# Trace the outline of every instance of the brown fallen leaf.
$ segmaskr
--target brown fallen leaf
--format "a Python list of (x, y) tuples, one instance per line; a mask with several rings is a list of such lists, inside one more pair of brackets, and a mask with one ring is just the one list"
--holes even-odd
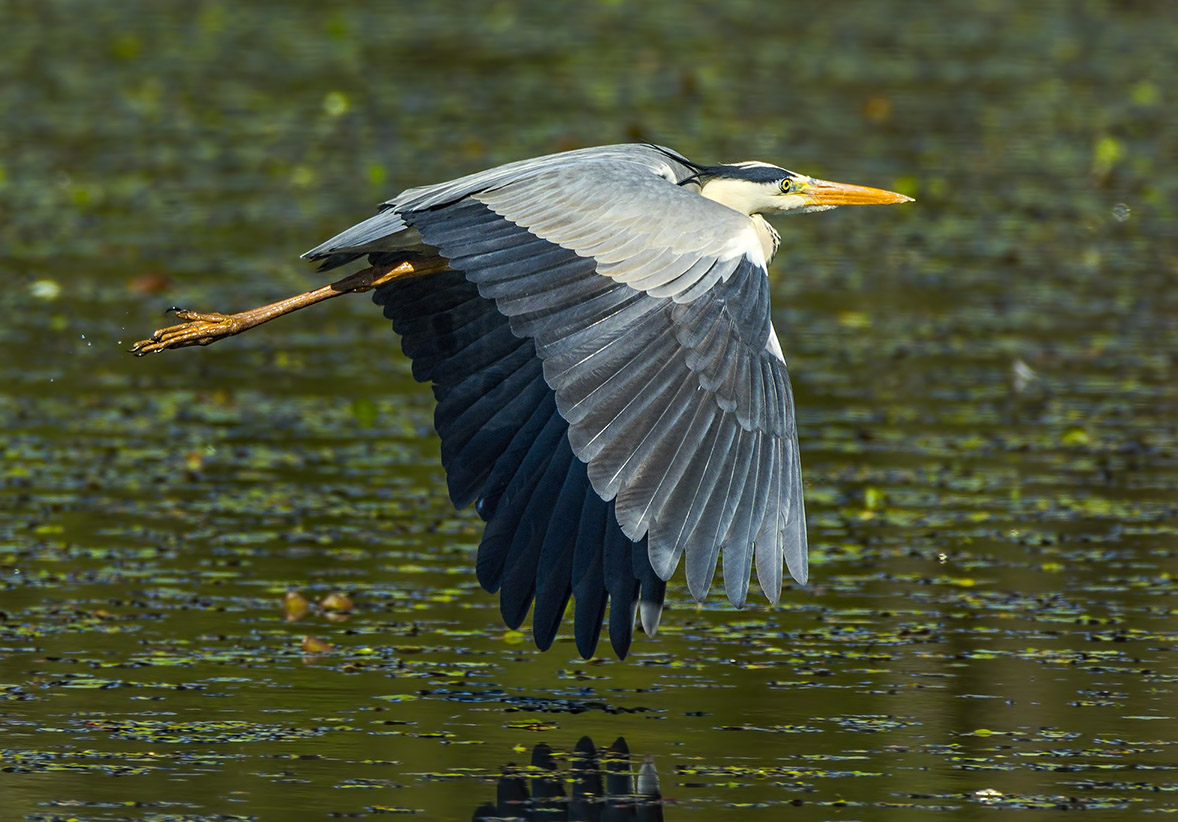
[(334, 646), (325, 640), (309, 635), (304, 637), (301, 643), (301, 650), (307, 653), (315, 653), (317, 654), (334, 652)]
[(302, 594), (296, 591), (289, 591), (282, 597), (282, 608), (285, 616), (285, 620), (289, 622), (298, 620), (305, 616), (309, 609), (309, 602)]
[(328, 611), (339, 611), (348, 612), (354, 610), (354, 604), (350, 598), (344, 593), (334, 592), (324, 597), (319, 604), (324, 609)]

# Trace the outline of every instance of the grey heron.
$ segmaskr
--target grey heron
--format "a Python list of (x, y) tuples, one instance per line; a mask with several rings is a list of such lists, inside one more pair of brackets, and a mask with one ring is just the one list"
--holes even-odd
[(658, 628), (668, 580), (682, 561), (690, 596), (703, 601), (722, 562), (724, 589), (733, 606), (744, 606), (753, 570), (769, 602), (779, 600), (785, 570), (801, 584), (807, 582), (807, 539), (796, 423), (785, 359), (770, 315), (768, 268), (780, 238), (762, 215), (811, 213), (843, 205), (902, 203), (911, 198), (893, 192), (820, 180), (760, 161), (702, 166), (669, 149), (643, 143), (583, 149), (524, 160), (431, 186), (408, 189), (380, 206), (379, 212), (302, 255), (328, 271), (366, 256), (369, 267), (326, 287), (233, 316), (175, 310), (182, 324), (159, 330), (132, 349), (138, 354), (211, 342), (341, 293), (374, 289), (373, 299), (391, 320), (418, 381), (431, 382), (437, 402), (435, 420), (451, 500), (459, 508), (472, 504), (486, 525), (477, 553), (477, 578), (489, 592), (499, 592), (502, 618), (513, 629), (531, 612), (534, 642), (542, 650), (551, 646), (572, 597), (575, 642), (582, 657), (593, 656), (608, 612), (609, 638), (619, 659), (628, 653), (636, 618), (649, 636)]

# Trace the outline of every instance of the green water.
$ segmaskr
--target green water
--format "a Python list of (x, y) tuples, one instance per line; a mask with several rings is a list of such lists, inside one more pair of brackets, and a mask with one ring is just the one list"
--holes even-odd
[[(525, 3), (112, 3), (0, 2), (0, 741), (0, 820), (108, 820), (370, 818), (398, 811), (462, 821), (495, 797), (500, 773), (549, 745), (559, 788), (571, 794), (577, 740), (626, 741), (634, 773), (650, 757), (667, 819), (989, 819), (993, 809), (1088, 809), (1104, 820), (1178, 810), (1178, 330), (1177, 7), (1167, 2)], [(546, 655), (500, 625), (497, 602), (473, 580), (478, 518), (448, 505), (427, 389), (415, 383), (388, 324), (364, 296), (339, 299), (214, 346), (135, 360), (125, 349), (166, 321), (165, 306), (238, 311), (321, 283), (296, 257), (403, 188), (554, 150), (635, 139), (654, 139), (704, 163), (758, 158), (827, 178), (902, 190), (917, 204), (782, 219), (783, 250), (773, 265), (775, 316), (796, 391), (812, 550), (811, 586), (737, 612), (716, 596), (697, 608), (677, 577), (658, 638), (639, 637), (629, 660), (580, 660), (567, 632)], [(313, 600), (346, 591), (357, 607), (341, 622), (317, 608), (288, 623), (279, 601), (292, 588)], [(303, 652), (306, 635), (331, 643), (331, 654)]]

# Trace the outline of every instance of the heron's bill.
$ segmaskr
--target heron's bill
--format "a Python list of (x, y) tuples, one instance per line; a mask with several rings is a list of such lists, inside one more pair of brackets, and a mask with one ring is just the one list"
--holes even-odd
[(818, 179), (814, 179), (800, 192), (807, 197), (810, 205), (828, 205), (832, 206), (870, 204), (893, 204), (914, 201), (911, 197), (891, 191)]

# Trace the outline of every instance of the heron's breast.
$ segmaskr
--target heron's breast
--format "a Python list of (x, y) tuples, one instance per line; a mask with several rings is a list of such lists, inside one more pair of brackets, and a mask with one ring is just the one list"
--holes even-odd
[(753, 214), (750, 218), (762, 247), (766, 266), (772, 260), (780, 245), (780, 237), (777, 231), (759, 214)]

